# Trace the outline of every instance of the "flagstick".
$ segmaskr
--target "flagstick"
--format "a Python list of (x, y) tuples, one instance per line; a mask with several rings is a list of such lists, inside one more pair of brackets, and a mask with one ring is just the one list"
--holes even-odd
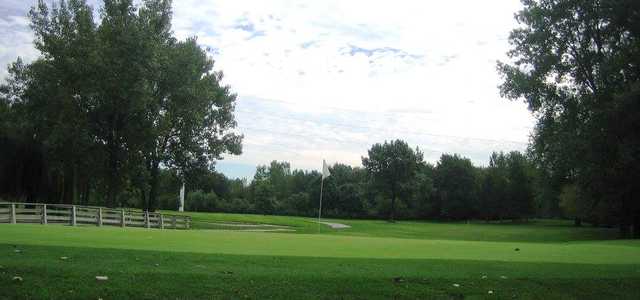
[(320, 202), (319, 206), (318, 223), (318, 233), (320, 230), (321, 212), (322, 208), (322, 204), (323, 186), (324, 176), (323, 174), (321, 181), (321, 185)]

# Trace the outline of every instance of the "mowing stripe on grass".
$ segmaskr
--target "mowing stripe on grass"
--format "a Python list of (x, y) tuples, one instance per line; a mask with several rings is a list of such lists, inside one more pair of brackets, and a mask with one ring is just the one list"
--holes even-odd
[(564, 243), (533, 243), (427, 240), (324, 235), (268, 233), (221, 231), (211, 230), (176, 231), (152, 231), (132, 228), (126, 229), (110, 228), (25, 225), (0, 225), (0, 243), (9, 244), (43, 245), (106, 248), (169, 251), (180, 252), (211, 253), (249, 255), (296, 256), (362, 258), (445, 259), (491, 261), (577, 263), (584, 264), (640, 264), (640, 241), (630, 241), (619, 243), (609, 241)]

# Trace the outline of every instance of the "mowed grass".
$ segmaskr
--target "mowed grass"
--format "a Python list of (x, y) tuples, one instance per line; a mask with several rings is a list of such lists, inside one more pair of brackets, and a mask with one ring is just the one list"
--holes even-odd
[(147, 250), (218, 254), (322, 257), (361, 258), (434, 259), (454, 259), (504, 261), (603, 264), (640, 264), (640, 242), (590, 241), (559, 243), (507, 242), (495, 242), (452, 240), (408, 239), (381, 237), (367, 237), (313, 234), (294, 234), (226, 231), (222, 230), (152, 230), (140, 228), (123, 229), (116, 227), (73, 227), (57, 225), (0, 225), (0, 238), (4, 244), (28, 245)]
[[(611, 265), (511, 262), (448, 260), (376, 259), (299, 257), (230, 255), (111, 249), (96, 249), (49, 246), (24, 246), (21, 253), (11, 253), (15, 249), (10, 245), (0, 245), (0, 251), (7, 254), (0, 257), (3, 269), (0, 273), (0, 298), (9, 299), (210, 299), (421, 299), (429, 298), (448, 299), (636, 299), (640, 296), (638, 274), (633, 273), (634, 267), (617, 264)], [(109, 280), (104, 282), (96, 281), (95, 275), (109, 276)], [(24, 277), (22, 282), (12, 282), (11, 277), (17, 275)], [(68, 260), (61, 260), (60, 256), (68, 256)]]
[[(354, 226), (344, 230), (333, 230), (323, 225), (319, 230), (313, 219), (267, 216), (208, 214), (193, 214), (193, 219), (206, 223), (224, 222), (263, 223), (294, 227), (297, 233), (240, 232), (225, 230), (192, 230), (186, 231), (107, 227), (74, 227), (54, 225), (0, 225), (0, 298), (111, 299), (275, 298), (312, 299), (466, 298), (513, 299), (640, 299), (640, 241), (601, 240), (616, 234), (606, 229), (574, 228), (563, 222), (540, 221), (529, 224), (459, 224), (412, 222), (389, 223), (382, 221), (336, 221)], [(107, 282), (96, 282), (96, 275), (110, 276)], [(22, 276), (23, 282), (12, 281), (13, 276)]]
[(352, 228), (334, 230), (324, 225), (318, 225), (315, 218), (237, 214), (211, 213), (185, 213), (192, 217), (194, 229), (205, 229), (212, 228), (211, 224), (225, 222), (255, 224), (266, 224), (286, 226), (295, 229), (297, 233), (318, 233), (340, 235), (421, 239), (484, 241), (556, 242), (561, 242), (583, 240), (600, 240), (615, 239), (618, 230), (611, 228), (599, 228), (588, 226), (577, 228), (573, 226), (571, 221), (557, 220), (534, 220), (524, 223), (487, 223), (479, 221), (468, 223), (452, 223), (413, 221), (399, 221), (393, 224), (383, 220), (361, 220), (323, 219), (323, 221), (340, 223), (348, 225)]

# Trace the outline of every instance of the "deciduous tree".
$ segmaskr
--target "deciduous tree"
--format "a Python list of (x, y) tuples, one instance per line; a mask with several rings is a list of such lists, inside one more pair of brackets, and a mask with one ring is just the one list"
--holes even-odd
[(412, 182), (416, 174), (417, 168), (423, 161), (423, 153), (418, 149), (414, 150), (409, 147), (407, 143), (401, 140), (388, 141), (381, 144), (374, 144), (368, 152), (368, 157), (362, 157), (362, 163), (369, 173), (373, 180), (383, 188), (383, 191), (389, 193), (391, 198), (391, 206), (389, 216), (389, 220), (393, 222), (395, 217), (395, 212), (397, 197), (400, 192), (401, 185), (405, 182)]
[[(511, 63), (499, 63), (498, 68), (505, 80), (500, 89), (503, 95), (512, 99), (524, 99), (539, 120), (534, 133), (534, 153), (541, 168), (548, 170), (554, 177), (577, 183), (584, 200), (592, 202), (594, 208), (600, 206), (600, 201), (609, 202), (604, 207), (617, 208), (609, 214), (617, 215), (622, 235), (626, 235), (633, 220), (640, 220), (640, 205), (637, 200), (638, 186), (626, 180), (635, 174), (637, 167), (629, 163), (639, 160), (638, 144), (622, 142), (637, 140), (638, 130), (633, 127), (619, 128), (616, 121), (624, 115), (617, 109), (625, 105), (625, 95), (633, 98), (633, 90), (640, 80), (640, 2), (632, 0), (602, 1), (570, 0), (523, 0), (524, 9), (515, 16), (520, 26), (512, 31), (509, 40), (513, 48), (508, 53)], [(640, 222), (634, 225), (636, 234), (640, 238)], [(627, 111), (626, 115), (637, 115), (639, 111)], [(638, 109), (633, 104), (628, 109)]]

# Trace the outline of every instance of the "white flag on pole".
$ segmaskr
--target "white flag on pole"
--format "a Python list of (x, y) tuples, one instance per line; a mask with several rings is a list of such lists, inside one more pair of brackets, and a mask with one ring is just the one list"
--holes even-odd
[(323, 160), (322, 177), (322, 179), (324, 179), (329, 176), (331, 175), (329, 169), (328, 165), (327, 165), (325, 160)]

